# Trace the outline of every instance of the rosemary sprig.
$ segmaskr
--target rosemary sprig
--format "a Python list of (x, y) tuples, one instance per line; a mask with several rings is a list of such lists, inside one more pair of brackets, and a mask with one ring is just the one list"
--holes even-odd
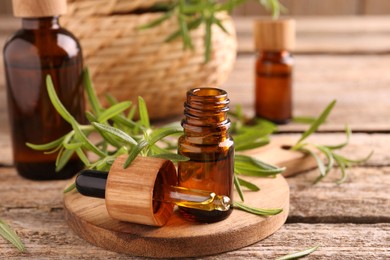
[[(347, 125), (345, 129), (346, 139), (343, 143), (336, 145), (330, 145), (310, 144), (304, 142), (309, 136), (317, 131), (320, 125), (324, 123), (332, 110), (336, 103), (336, 100), (333, 100), (324, 110), (318, 118), (313, 121), (308, 130), (305, 131), (295, 145), (290, 149), (293, 150), (300, 151), (310, 155), (314, 157), (317, 163), (320, 174), (313, 183), (317, 183), (327, 176), (331, 169), (336, 165), (340, 168), (341, 176), (335, 183), (342, 184), (347, 178), (347, 174), (346, 170), (353, 165), (365, 162), (372, 156), (373, 152), (370, 152), (366, 157), (361, 159), (355, 160), (350, 159), (337, 153), (336, 150), (340, 150), (349, 144), (350, 137), (352, 133), (351, 129)], [(319, 152), (325, 156), (327, 162), (325, 162), (316, 154)]]
[(283, 260), (298, 259), (302, 257), (306, 256), (312, 253), (318, 249), (319, 247), (319, 245), (316, 245), (316, 246), (306, 249), (305, 250), (293, 253), (277, 258), (276, 260)]
[[(166, 37), (165, 41), (169, 42), (181, 37), (183, 41), (183, 49), (194, 49), (190, 32), (198, 28), (199, 26), (204, 25), (205, 31), (204, 42), (205, 50), (204, 55), (206, 64), (211, 59), (212, 41), (212, 27), (215, 25), (224, 32), (228, 34), (229, 33), (224, 26), (219, 14), (223, 12), (231, 12), (234, 8), (243, 3), (247, 0), (227, 0), (223, 1), (209, 0), (193, 0), (189, 1), (185, 0), (176, 0), (171, 3), (164, 5), (162, 9), (166, 11), (161, 16), (150, 22), (139, 27), (139, 29), (147, 29), (155, 27), (159, 25), (173, 17), (177, 20), (179, 28), (170, 35)], [(287, 9), (277, 0), (257, 0), (260, 5), (264, 6), (267, 10), (271, 12), (274, 18), (278, 18), (279, 14)], [(161, 10), (161, 3), (159, 6), (159, 10)]]
[[(165, 138), (173, 135), (182, 134), (182, 127), (178, 124), (172, 124), (155, 129), (151, 126), (145, 102), (140, 96), (138, 100), (139, 120), (133, 121), (135, 106), (129, 102), (119, 102), (110, 96), (106, 96), (112, 107), (104, 108), (99, 101), (93, 87), (88, 70), (84, 74), (84, 84), (91, 110), (85, 113), (91, 124), (84, 125), (77, 122), (69, 113), (61, 103), (57, 96), (52, 81), (48, 75), (47, 80), (47, 89), (50, 99), (58, 113), (71, 124), (72, 130), (64, 136), (47, 144), (26, 144), (31, 148), (44, 151), (59, 151), (55, 169), (60, 170), (67, 163), (75, 152), (87, 168), (108, 171), (115, 159), (120, 155), (127, 154), (127, 158), (123, 168), (128, 167), (137, 156), (146, 156), (164, 158), (175, 162), (188, 160), (188, 158), (176, 153), (178, 146)], [(234, 182), (243, 202), (244, 198), (241, 186), (253, 191), (258, 191), (260, 188), (237, 175), (246, 175), (262, 177), (271, 177), (281, 173), (284, 169), (273, 166), (248, 156), (236, 155), (235, 177)], [(238, 141), (243, 143), (240, 150), (248, 149), (268, 142), (269, 135), (275, 129), (274, 125), (264, 121), (257, 121), (255, 126), (235, 125), (235, 134)], [(257, 209), (244, 205), (239, 209), (263, 216), (268, 214), (269, 209)], [(248, 145), (248, 139), (254, 132), (259, 140), (253, 145)], [(97, 133), (100, 137), (100, 141), (94, 144), (88, 137), (93, 133)], [(96, 160), (90, 161), (86, 153), (91, 152), (95, 154)], [(65, 188), (64, 192), (68, 192), (76, 188), (74, 183)]]
[(11, 227), (2, 220), (0, 218), (0, 236), (7, 240), (11, 243), (21, 252), (25, 252), (25, 247), (23, 243), (19, 237), (11, 228)]
[[(138, 121), (133, 121), (134, 107), (130, 102), (118, 102), (110, 96), (108, 101), (113, 105), (108, 108), (103, 108), (96, 95), (87, 69), (84, 74), (84, 84), (92, 112), (86, 114), (91, 124), (86, 125), (80, 124), (69, 113), (59, 100), (50, 77), (47, 77), (47, 89), (50, 99), (58, 113), (72, 126), (72, 130), (64, 136), (50, 143), (37, 145), (28, 143), (27, 145), (33, 149), (47, 151), (59, 151), (56, 163), (56, 170), (58, 171), (64, 167), (75, 152), (83, 162), (87, 168), (108, 171), (115, 159), (120, 155), (127, 154), (128, 156), (124, 167), (127, 167), (138, 155), (165, 158), (175, 161), (185, 161), (189, 158), (174, 153), (156, 144), (168, 136), (182, 133), (182, 129), (175, 126), (168, 126), (157, 129), (152, 128), (150, 124), (148, 113), (144, 100), (140, 97), (138, 101), (139, 117)], [(100, 135), (100, 141), (96, 144), (88, 138), (92, 133), (96, 133)], [(90, 152), (94, 153), (97, 159), (91, 162), (86, 153)], [(73, 189), (75, 185), (71, 185), (64, 190), (67, 192)], [(126, 109), (130, 112), (126, 115), (125, 113)]]

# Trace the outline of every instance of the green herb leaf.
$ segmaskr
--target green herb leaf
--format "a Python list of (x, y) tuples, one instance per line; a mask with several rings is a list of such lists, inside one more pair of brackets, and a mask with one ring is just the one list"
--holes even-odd
[(346, 136), (346, 140), (345, 142), (338, 145), (329, 146), (325, 146), (328, 148), (333, 150), (337, 149), (341, 149), (348, 145), (349, 143), (350, 137), (352, 133), (352, 132), (348, 125), (346, 125), (346, 130), (345, 128)]
[(126, 101), (114, 105), (100, 114), (97, 119), (98, 122), (101, 123), (105, 122), (110, 119), (120, 114), (131, 106), (131, 102), (127, 101)]
[(344, 182), (347, 178), (346, 169), (348, 167), (348, 163), (344, 160), (345, 159), (334, 154), (334, 158), (340, 168), (341, 174), (341, 178), (335, 182), (339, 184), (340, 184)]
[(164, 138), (170, 135), (183, 133), (183, 130), (175, 127), (165, 127), (156, 130), (150, 135), (150, 139), (149, 141), (150, 145), (152, 145)]
[(130, 136), (121, 130), (117, 128), (112, 127), (108, 125), (97, 123), (93, 122), (92, 125), (104, 132), (111, 134), (119, 138), (126, 143), (130, 145), (137, 145), (137, 142)]
[(77, 124), (77, 122), (72, 115), (68, 112), (59, 99), (56, 93), (52, 80), (50, 75), (47, 75), (46, 79), (47, 89), (49, 96), (50, 99), (57, 112), (61, 115), (62, 118), (72, 125)]
[(205, 27), (206, 25), (205, 44), (205, 63), (207, 63), (209, 62), (211, 57), (212, 43), (212, 26), (214, 22), (214, 12), (211, 8), (211, 10), (209, 10), (210, 13), (210, 17), (206, 18), (205, 23), (206, 21)]
[(249, 156), (243, 155), (237, 155), (239, 154), (235, 155), (235, 162), (234, 169), (235, 167), (235, 172), (239, 174), (251, 176), (272, 176), (280, 173), (284, 171), (286, 169), (284, 168), (279, 168), (275, 166), (268, 164), (256, 159)]
[(171, 160), (173, 162), (182, 162), (190, 160), (190, 158), (177, 154), (168, 153), (164, 154), (156, 154), (149, 157), (151, 157), (160, 158), (168, 160)]
[(76, 183), (74, 182), (73, 181), (70, 185), (65, 188), (63, 192), (66, 193), (67, 193), (75, 189), (76, 187)]
[(150, 124), (148, 112), (146, 104), (143, 98), (142, 97), (138, 97), (139, 108), (140, 120), (142, 125), (147, 128), (150, 128)]
[(277, 215), (283, 211), (284, 210), (280, 208), (272, 209), (263, 209), (249, 206), (239, 202), (234, 202), (233, 204), (234, 208), (248, 212), (256, 215), (263, 216)]
[(171, 11), (167, 12), (166, 11), (163, 15), (156, 19), (151, 21), (151, 22), (145, 24), (138, 27), (138, 29), (143, 30), (155, 27), (159, 25), (170, 18), (173, 14), (173, 12)]
[(62, 118), (72, 125), (73, 129), (74, 129), (79, 140), (85, 143), (85, 146), (90, 150), (94, 152), (98, 155), (102, 156), (106, 155), (102, 152), (88, 140), (82, 131), (78, 123), (70, 113), (68, 112), (59, 99), (57, 95), (53, 84), (50, 75), (48, 75), (46, 79), (47, 86), (47, 90), (49, 95), (49, 97), (53, 105)]
[(20, 252), (25, 252), (25, 247), (23, 243), (17, 234), (11, 229), (9, 225), (7, 225), (4, 221), (0, 219), (0, 236), (12, 243)]
[(301, 148), (300, 147), (300, 151), (302, 151), (309, 154), (315, 159), (318, 166), (319, 171), (321, 175), (321, 176), (325, 176), (327, 172), (325, 166), (323, 162), (316, 153), (309, 149)]
[(38, 144), (27, 143), (25, 144), (29, 147), (35, 150), (43, 151), (48, 150), (54, 149), (61, 145), (65, 137), (66, 136), (63, 136), (49, 143), (37, 145)]
[(147, 140), (142, 140), (132, 149), (128, 156), (128, 157), (125, 162), (123, 166), (124, 169), (128, 167), (140, 153), (142, 150), (149, 146), (149, 142), (145, 141)]
[(244, 197), (240, 184), (239, 180), (236, 174), (234, 174), (234, 179), (233, 179), (235, 187), (240, 197), (241, 201), (244, 201)]
[(102, 109), (102, 107), (101, 105), (94, 89), (92, 81), (90, 75), (89, 70), (88, 68), (84, 70), (83, 77), (84, 86), (86, 91), (89, 102), (90, 105), (95, 114), (99, 114)]
[(241, 178), (237, 177), (238, 180), (240, 185), (241, 186), (245, 187), (252, 191), (258, 191), (261, 189), (258, 186), (252, 183)]
[(312, 247), (299, 252), (297, 252), (290, 254), (277, 258), (277, 260), (284, 260), (297, 259), (308, 255), (312, 253), (318, 249), (319, 247), (319, 245)]
[(74, 153), (74, 151), (72, 150), (62, 149), (57, 158), (56, 163), (56, 167), (55, 171), (58, 172), (62, 170), (63, 168), (68, 162)]
[(295, 150), (296, 145), (297, 145), (299, 144), (309, 136), (313, 133), (317, 131), (318, 127), (324, 122), (325, 122), (329, 114), (333, 108), (336, 103), (336, 100), (333, 100), (326, 108), (316, 120), (310, 127), (308, 130), (303, 133), (301, 137), (298, 141), (297, 144), (293, 147), (292, 146), (292, 150)]
[(296, 116), (292, 118), (292, 122), (296, 123), (305, 124), (311, 124), (315, 122), (317, 118), (311, 117)]

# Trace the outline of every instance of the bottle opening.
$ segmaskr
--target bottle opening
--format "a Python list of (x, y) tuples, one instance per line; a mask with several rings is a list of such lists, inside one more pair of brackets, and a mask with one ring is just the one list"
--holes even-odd
[(198, 88), (196, 89), (190, 90), (189, 93), (194, 96), (205, 97), (214, 97), (219, 98), (227, 95), (227, 92), (221, 89), (213, 88)]

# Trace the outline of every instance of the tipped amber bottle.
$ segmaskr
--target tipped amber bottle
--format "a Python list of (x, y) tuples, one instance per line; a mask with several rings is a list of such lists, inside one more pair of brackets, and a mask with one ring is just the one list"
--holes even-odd
[[(184, 135), (180, 137), (179, 142), (178, 153), (190, 158), (190, 160), (178, 163), (178, 178), (179, 186), (191, 189), (195, 189), (204, 190), (227, 196), (233, 201), (234, 148), (233, 141), (228, 132), (230, 125), (230, 121), (227, 117), (229, 100), (227, 94), (224, 90), (212, 88), (200, 88), (188, 91), (184, 111), (185, 119), (181, 122), (184, 129)], [(225, 211), (207, 211), (196, 209), (192, 209), (181, 207), (180, 212), (188, 219), (208, 223), (220, 221), (228, 217), (231, 213), (232, 209)]]
[(55, 164), (57, 153), (45, 154), (41, 151), (32, 150), (26, 146), (26, 142), (37, 144), (48, 143), (62, 136), (71, 130), (70, 125), (62, 119), (60, 115), (56, 112), (47, 94), (45, 80), (47, 75), (51, 76), (58, 95), (65, 106), (79, 121), (83, 121), (84, 106), (83, 90), (81, 84), (81, 77), (83, 66), (81, 48), (74, 36), (59, 25), (58, 16), (66, 11), (66, 0), (13, 0), (14, 14), (18, 17), (22, 17), (22, 28), (14, 34), (5, 46), (3, 52), (7, 91), (8, 107), (13, 149), (14, 164), (19, 174), (30, 179), (62, 179), (71, 177), (82, 168), (82, 162), (74, 156), (61, 172), (55, 172)]
[(283, 124), (289, 122), (292, 117), (292, 88), (293, 58), (290, 52), (294, 48), (295, 34), (295, 21), (290, 19), (283, 19), (281, 20), (256, 20), (254, 26), (254, 33), (255, 45), (258, 52), (255, 69), (255, 106), (256, 116), (267, 119), (278, 124)]

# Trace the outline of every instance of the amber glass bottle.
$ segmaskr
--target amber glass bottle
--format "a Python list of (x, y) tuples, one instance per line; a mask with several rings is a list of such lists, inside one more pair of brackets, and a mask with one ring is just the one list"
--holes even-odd
[[(178, 153), (191, 159), (186, 162), (179, 162), (178, 169), (179, 186), (193, 189), (197, 189), (211, 191), (219, 195), (224, 195), (233, 200), (234, 149), (233, 141), (228, 132), (230, 125), (230, 121), (227, 117), (229, 100), (225, 91), (220, 89), (210, 88), (201, 88), (188, 91), (184, 111), (185, 119), (181, 122), (184, 129), (184, 135), (180, 137), (179, 142)], [(208, 223), (220, 221), (228, 217), (231, 213), (232, 209), (225, 211), (207, 211), (181, 207), (180, 212), (188, 219)]]
[(83, 65), (80, 45), (73, 35), (61, 27), (58, 22), (58, 15), (64, 13), (66, 6), (66, 0), (53, 1), (49, 0), (34, 1), (30, 0), (13, 0), (15, 16), (22, 17), (22, 28), (14, 34), (6, 44), (3, 51), (7, 91), (8, 107), (13, 149), (13, 156), (15, 165), (19, 174), (29, 179), (59, 179), (70, 178), (82, 168), (82, 163), (77, 157), (73, 157), (64, 169), (59, 172), (55, 172), (55, 161), (58, 153), (47, 154), (28, 148), (25, 143), (43, 144), (55, 140), (71, 130), (70, 125), (61, 118), (52, 105), (47, 94), (45, 80), (47, 75), (51, 76), (60, 99), (68, 110), (81, 122), (84, 117), (84, 100), (81, 79)]
[(283, 20), (256, 20), (254, 30), (255, 43), (258, 53), (255, 69), (255, 106), (256, 116), (267, 119), (278, 124), (283, 124), (289, 122), (292, 117), (292, 86), (293, 80), (292, 76), (293, 68), (293, 58), (290, 52), (293, 48), (295, 36), (295, 20), (285, 19)]

